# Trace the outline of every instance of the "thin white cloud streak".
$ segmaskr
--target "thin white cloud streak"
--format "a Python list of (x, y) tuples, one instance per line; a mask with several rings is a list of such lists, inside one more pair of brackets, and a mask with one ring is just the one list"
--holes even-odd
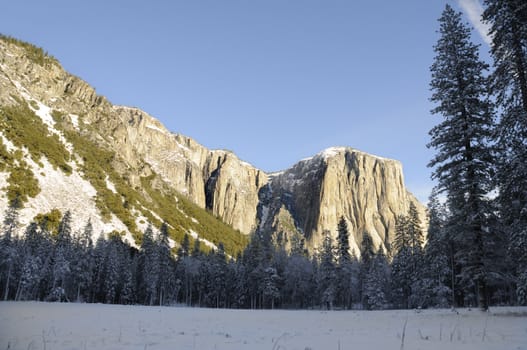
[(481, 16), (483, 12), (483, 7), (479, 0), (458, 0), (459, 5), (463, 10), (472, 24), (486, 43), (490, 45), (491, 43), (491, 38), (488, 33), (490, 28), (487, 24), (482, 22)]

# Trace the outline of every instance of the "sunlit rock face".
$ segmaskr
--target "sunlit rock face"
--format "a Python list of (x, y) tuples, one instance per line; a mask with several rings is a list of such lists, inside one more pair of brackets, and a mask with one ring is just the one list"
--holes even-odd
[[(359, 248), (363, 233), (368, 233), (372, 238), (376, 248), (382, 245), (384, 249), (388, 249), (395, 232), (395, 219), (397, 215), (406, 215), (411, 202), (417, 205), (424, 222), (426, 209), (405, 189), (401, 162), (378, 157), (350, 148), (340, 147), (325, 150), (311, 158), (300, 161), (291, 168), (272, 177), (268, 191), (274, 196), (274, 202), (270, 210), (285, 207), (294, 219), (296, 228), (307, 238), (311, 249), (321, 246), (323, 230), (329, 230), (336, 238), (338, 221), (342, 215), (347, 221), (350, 234), (350, 245), (358, 256)], [(266, 220), (273, 220), (274, 214), (268, 214)]]

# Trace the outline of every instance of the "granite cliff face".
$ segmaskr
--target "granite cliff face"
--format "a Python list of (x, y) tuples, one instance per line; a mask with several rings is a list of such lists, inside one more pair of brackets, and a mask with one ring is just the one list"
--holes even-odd
[[(120, 149), (127, 151), (132, 157), (140, 156), (171, 185), (201, 207), (207, 208), (227, 223), (244, 233), (250, 233), (257, 229), (274, 232), (280, 230), (290, 235), (299, 233), (305, 236), (310, 247), (315, 248), (320, 245), (323, 231), (327, 229), (335, 234), (338, 221), (341, 215), (347, 219), (352, 236), (351, 243), (357, 254), (363, 232), (370, 234), (376, 247), (392, 242), (395, 229), (395, 216), (407, 213), (410, 201), (417, 205), (424, 221), (425, 217), (424, 207), (405, 188), (402, 166), (400, 162), (375, 156), (346, 147), (328, 149), (309, 159), (302, 160), (289, 169), (279, 173), (268, 174), (237, 158), (233, 153), (219, 150), (209, 150), (188, 137), (171, 134), (155, 119), (136, 109), (117, 107), (120, 113), (128, 114), (128, 122), (120, 127), (127, 132), (122, 134), (115, 132), (113, 136)], [(279, 227), (279, 215), (290, 217), (290, 224)]]
[(30, 59), (25, 48), (0, 39), (0, 106), (15, 105), (21, 101), (35, 101), (51, 110), (60, 111), (72, 129), (76, 128), (82, 136), (111, 149), (117, 154), (113, 166), (133, 188), (141, 188), (143, 178), (157, 173), (159, 179), (158, 187), (167, 186), (175, 190), (244, 234), (249, 234), (257, 230), (290, 235), (301, 234), (307, 238), (308, 246), (315, 248), (320, 244), (322, 231), (326, 229), (336, 234), (337, 221), (341, 215), (347, 219), (352, 236), (351, 243), (356, 252), (363, 232), (368, 232), (376, 245), (388, 243), (393, 239), (395, 216), (406, 213), (410, 202), (415, 202), (425, 220), (424, 207), (405, 189), (401, 163), (374, 156), (349, 148), (332, 148), (299, 162), (283, 172), (268, 174), (239, 159), (231, 152), (220, 150), (210, 150), (188, 137), (170, 132), (158, 120), (136, 108), (113, 105), (84, 81), (65, 72), (54, 59), (39, 64)]
[(126, 107), (114, 107), (127, 123), (123, 123), (112, 135), (117, 145), (132, 160), (139, 155), (157, 173), (162, 175), (163, 179), (198, 205), (209, 210), (215, 215), (242, 232), (248, 234), (256, 230), (273, 233), (279, 231), (289, 235), (300, 234), (306, 237), (309, 247), (314, 248), (320, 246), (323, 230), (330, 230), (335, 236), (338, 221), (341, 215), (347, 219), (351, 235), (350, 243), (358, 255), (363, 231), (370, 234), (376, 247), (382, 244), (386, 247), (393, 239), (395, 228), (395, 217), (400, 214), (406, 214), (411, 201), (419, 208), (423, 222), (426, 217), (424, 208), (405, 187), (402, 166), (400, 162), (375, 156), (350, 148), (343, 147), (327, 149), (309, 159), (303, 160), (281, 173), (268, 174), (239, 159), (231, 152), (219, 150), (208, 150), (190, 138), (180, 135), (171, 134), (158, 121), (139, 110)]
[(400, 214), (406, 214), (412, 201), (419, 208), (421, 217), (425, 218), (424, 207), (405, 189), (401, 162), (378, 157), (351, 148), (341, 147), (325, 150), (311, 158), (300, 161), (291, 168), (272, 177), (268, 191), (274, 198), (269, 208), (271, 214), (267, 215), (265, 225), (269, 227), (275, 216), (274, 212), (278, 208), (285, 208), (294, 219), (296, 228), (307, 237), (311, 247), (318, 247), (321, 243), (321, 233), (327, 229), (336, 237), (337, 222), (342, 215), (346, 218), (351, 237), (350, 244), (358, 255), (363, 232), (370, 234), (376, 247), (382, 244), (386, 247), (393, 239), (395, 228), (395, 217)]
[(171, 186), (201, 207), (211, 210), (213, 214), (220, 217), (223, 221), (244, 233), (248, 233), (252, 231), (255, 222), (259, 188), (268, 180), (265, 173), (240, 160), (231, 152), (219, 150), (209, 150), (192, 139), (185, 136), (171, 133), (157, 120), (145, 113), (137, 109), (119, 106), (114, 108), (120, 119), (127, 122), (119, 124), (111, 134), (116, 149), (131, 163), (135, 162), (138, 156), (142, 159)]

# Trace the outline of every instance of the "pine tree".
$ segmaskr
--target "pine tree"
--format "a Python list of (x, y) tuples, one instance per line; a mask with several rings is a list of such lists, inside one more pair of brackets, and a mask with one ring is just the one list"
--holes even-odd
[(94, 271), (92, 276), (91, 291), (92, 298), (91, 301), (94, 302), (104, 302), (106, 293), (104, 285), (105, 281), (106, 268), (105, 264), (107, 252), (107, 242), (102, 234), (98, 238), (96, 242), (93, 254), (93, 263)]
[(161, 226), (156, 244), (158, 252), (159, 270), (159, 285), (158, 289), (160, 306), (168, 302), (168, 296), (170, 289), (174, 284), (173, 275), (174, 277), (172, 254), (170, 249), (169, 240), (168, 224), (164, 222)]
[(264, 300), (270, 300), (271, 309), (274, 309), (275, 301), (280, 295), (280, 291), (278, 287), (280, 277), (279, 276), (276, 269), (270, 266), (264, 269), (263, 274), (263, 288), (262, 292), (263, 294)]
[(60, 248), (55, 251), (53, 262), (54, 261), (52, 269), (53, 275), (53, 286), (47, 300), (54, 301), (59, 301), (68, 300), (68, 299), (65, 287), (66, 287), (67, 279), (70, 273), (70, 264), (68, 259), (66, 249)]
[(365, 232), (364, 232), (362, 237), (361, 246), (361, 263), (369, 267), (370, 264), (372, 259), (374, 258), (375, 254), (373, 246), (373, 242), (369, 233)]
[(411, 307), (423, 307), (426, 302), (426, 293), (423, 282), (424, 276), (424, 269), (423, 265), (424, 253), (423, 249), (424, 241), (424, 237), (421, 225), (421, 222), (417, 208), (413, 202), (410, 202), (408, 216), (408, 227), (407, 225), (410, 248), (411, 259), (410, 260), (411, 282), (411, 292), (409, 296), (409, 303)]
[(197, 274), (194, 279), (197, 292), (197, 298), (196, 302), (198, 307), (207, 307), (207, 300), (206, 300), (208, 292), (209, 292), (207, 288), (210, 286), (210, 282), (211, 276), (209, 273), (211, 270), (210, 266), (211, 266), (210, 262), (207, 258), (207, 255), (202, 252), (197, 256), (194, 257), (197, 262)]
[(186, 232), (178, 250), (178, 257), (184, 257), (189, 255), (190, 251), (190, 241), (189, 236)]
[(366, 306), (365, 301), (365, 293), (364, 295), (365, 287), (365, 282), (373, 260), (375, 254), (371, 237), (368, 232), (363, 232), (360, 251), (361, 255), (360, 257), (359, 278), (358, 284), (359, 290), (359, 300), (363, 307)]
[(339, 264), (348, 263), (351, 261), (350, 247), (349, 240), (349, 233), (347, 223), (345, 218), (342, 215), (339, 220), (337, 230), (338, 228), (337, 244), (338, 242), (338, 255), (337, 257)]
[(337, 299), (344, 308), (351, 308), (353, 287), (352, 283), (353, 279), (352, 275), (353, 271), (352, 258), (350, 252), (349, 237), (349, 233), (346, 220), (342, 215), (337, 226), (338, 233), (337, 240)]
[(72, 241), (72, 231), (71, 227), (72, 215), (70, 211), (68, 210), (64, 215), (60, 222), (59, 223), (57, 234), (57, 243), (60, 247), (62, 245), (65, 246), (70, 245)]
[(201, 242), (199, 238), (197, 236), (195, 240), (194, 241), (194, 245), (191, 254), (192, 257), (196, 258), (200, 257), (202, 253), (201, 246)]
[(390, 275), (388, 263), (382, 247), (380, 245), (378, 252), (374, 257), (369, 268), (364, 284), (363, 300), (364, 306), (368, 309), (379, 310), (387, 307), (389, 300), (389, 287), (390, 282), (389, 275)]
[(320, 263), (318, 281), (319, 293), (322, 305), (328, 309), (332, 309), (333, 307), (336, 296), (336, 276), (335, 257), (333, 243), (330, 232), (326, 230), (323, 235), (323, 243), (320, 255)]
[(396, 251), (392, 262), (391, 277), (394, 302), (399, 307), (407, 308), (413, 306), (410, 299), (417, 299), (418, 295), (424, 292), (419, 288), (414, 288), (418, 286), (415, 282), (422, 278), (420, 266), (422, 261), (422, 246), (424, 242), (420, 219), (415, 204), (411, 201), (409, 209), (408, 215), (399, 215), (396, 219), (396, 224), (394, 244)]
[(527, 257), (524, 250), (518, 248), (526, 245), (527, 237), (526, 229), (527, 225), (527, 7), (524, 0), (485, 0), (486, 8), (482, 18), (490, 25), (491, 51), (494, 61), (494, 70), (491, 76), (492, 80), (491, 90), (495, 97), (500, 112), (500, 117), (496, 135), (499, 148), (498, 167), (496, 182), (499, 188), (500, 223), (510, 238), (509, 247), (511, 259), (515, 263), (509, 268), (516, 271), (518, 303), (527, 306)]
[(448, 238), (445, 226), (446, 215), (444, 206), (437, 200), (437, 195), (433, 192), (430, 197), (428, 205), (429, 221), (427, 240), (425, 247), (423, 263), (424, 267), (424, 272), (422, 277), (426, 282), (423, 287), (425, 293), (428, 297), (428, 306), (441, 307), (445, 308), (453, 303), (454, 273), (450, 263), (453, 258), (449, 253), (450, 252)]
[(144, 232), (141, 248), (141, 254), (143, 262), (142, 267), (142, 276), (144, 283), (145, 293), (145, 302), (149, 305), (154, 305), (157, 299), (157, 291), (159, 279), (159, 262), (158, 251), (155, 246), (152, 227), (150, 224)]
[(26, 229), (24, 235), (22, 254), (20, 258), (21, 264), (21, 272), (15, 300), (33, 300), (35, 297), (37, 287), (40, 279), (40, 275), (39, 271), (41, 267), (41, 260), (36, 254), (36, 247), (33, 245), (36, 243), (38, 234), (38, 225), (33, 222)]
[(3, 300), (7, 300), (9, 296), (10, 286), (12, 282), (13, 271), (16, 261), (16, 251), (13, 239), (16, 230), (18, 226), (18, 221), (19, 211), (21, 207), (21, 203), (18, 196), (10, 202), (3, 221), (3, 234), (0, 240), (0, 270), (3, 287)]
[(53, 279), (52, 276), (53, 248), (54, 246), (51, 234), (48, 230), (44, 228), (46, 226), (40, 226), (39, 229), (40, 230), (39, 234), (32, 235), (32, 243), (28, 244), (31, 250), (34, 251), (35, 256), (39, 258), (41, 263), (39, 270), (39, 281), (36, 293), (36, 300), (42, 300), (47, 296)]
[(412, 250), (412, 254), (415, 255), (420, 254), (424, 244), (424, 237), (421, 225), (421, 222), (417, 208), (414, 202), (410, 202), (408, 216), (408, 227), (407, 225), (408, 232), (409, 244)]
[[(511, 253), (511, 260), (515, 262), (516, 266), (516, 287), (517, 301), (519, 305), (527, 306), (527, 225), (521, 227), (517, 226), (514, 230), (511, 236), (511, 243), (509, 249)], [(527, 210), (522, 211), (522, 220), (527, 221)]]
[(207, 289), (208, 293), (207, 297), (209, 306), (218, 308), (225, 304), (227, 284), (226, 286), (227, 264), (223, 243), (219, 242), (217, 250), (213, 250), (209, 255), (208, 273), (209, 275)]
[(41, 266), (41, 262), (39, 258), (29, 254), (24, 257), (23, 261), (19, 285), (19, 289), (15, 298), (15, 300), (34, 300), (33, 292), (39, 281), (39, 271)]
[(70, 300), (68, 293), (70, 292), (69, 287), (72, 281), (71, 273), (72, 257), (72, 245), (71, 212), (67, 211), (60, 222), (56, 236), (52, 270), (53, 274), (53, 282), (51, 291), (48, 297), (49, 300), (56, 300), (60, 301), (65, 300)]
[(447, 4), (440, 20), (440, 37), (434, 49), (437, 55), (431, 68), (432, 75), (431, 86), (433, 93), (431, 100), (438, 105), (431, 111), (444, 117), (443, 121), (430, 131), (431, 141), (429, 146), (437, 149), (438, 153), (428, 165), (436, 168), (432, 177), (438, 181), (438, 190), (446, 192), (453, 221), (457, 227), (454, 238), (457, 247), (456, 256), (460, 269), (462, 283), (468, 288), (473, 284), (477, 290), (479, 306), (484, 309), (488, 308), (486, 290), (487, 281), (485, 244), (488, 228), (486, 221), (489, 212), (484, 198), (491, 189), (491, 174), (493, 158), (489, 143), (493, 123), (486, 91), (486, 79), (482, 74), (489, 67), (478, 58), (478, 47), (470, 41), (470, 30), (461, 20), (461, 13), (457, 13)]
[(105, 271), (104, 276), (105, 276), (103, 285), (104, 291), (104, 302), (110, 304), (116, 303), (118, 299), (119, 288), (121, 280), (121, 267), (122, 265), (121, 260), (122, 256), (120, 250), (121, 239), (117, 234), (111, 234), (106, 246), (106, 251), (104, 263), (104, 267)]
[(313, 266), (308, 258), (301, 254), (292, 254), (287, 261), (284, 272), (284, 303), (297, 308), (304, 308), (310, 304), (310, 293), (313, 288), (313, 275), (314, 273)]
[(265, 268), (269, 266), (269, 262), (267, 260), (262, 236), (259, 232), (255, 232), (251, 237), (251, 241), (244, 251), (243, 256), (244, 273), (247, 273), (247, 282), (246, 286), (249, 297), (250, 308), (255, 310), (258, 306), (258, 304), (262, 305), (261, 300), (261, 287)]
[(75, 251), (72, 269), (74, 272), (75, 283), (77, 287), (77, 292), (76, 301), (89, 300), (89, 294), (88, 290), (93, 277), (93, 242), (92, 238), (93, 234), (93, 227), (90, 219), (82, 231), (77, 237), (74, 249)]
[(393, 245), (393, 249), (394, 247), (396, 253), (400, 251), (405, 248), (409, 248), (411, 246), (409, 234), (409, 220), (407, 216), (399, 213), (395, 220), (395, 235)]
[(191, 306), (193, 302), (194, 287), (195, 281), (194, 281), (199, 271), (199, 267), (198, 262), (196, 258), (191, 256), (186, 256), (181, 260), (178, 266), (180, 278), (182, 282), (182, 286), (183, 298), (182, 298), (187, 306)]
[(125, 305), (132, 304), (135, 298), (134, 297), (135, 293), (134, 288), (134, 273), (136, 272), (134, 268), (136, 264), (134, 260), (130, 258), (128, 258), (125, 263), (123, 267), (123, 275), (122, 277), (123, 281), (123, 285), (120, 297), (120, 303)]
[(505, 145), (514, 148), (514, 144), (508, 142), (520, 141), (524, 146), (527, 138), (527, 20), (527, 7), (523, 0), (485, 0), (486, 8), (483, 14), (483, 18), (490, 26), (490, 36), (492, 37), (491, 52), (494, 59), (494, 71), (492, 75), (492, 92), (496, 95), (498, 104), (502, 107), (503, 112), (499, 129), (501, 140)]
[(291, 240), (291, 249), (290, 254), (293, 255), (301, 255), (306, 256), (308, 255), (307, 250), (305, 246), (305, 238), (298, 234), (293, 234)]
[(408, 308), (410, 304), (411, 287), (414, 280), (412, 265), (412, 256), (410, 247), (402, 247), (393, 258), (391, 269), (391, 276), (393, 295), (394, 302), (397, 307), (404, 308)]
[(82, 250), (89, 250), (93, 248), (93, 238), (92, 240), (93, 232), (93, 226), (91, 222), (91, 219), (89, 219), (83, 231), (79, 237), (79, 244)]
[(249, 279), (249, 275), (245, 259), (245, 253), (242, 259), (242, 255), (237, 259), (237, 263), (232, 263), (228, 265), (233, 267), (233, 277), (234, 283), (231, 284), (232, 296), (231, 295), (232, 301), (231, 305), (235, 308), (253, 308), (251, 301), (251, 297), (249, 285), (248, 283)]

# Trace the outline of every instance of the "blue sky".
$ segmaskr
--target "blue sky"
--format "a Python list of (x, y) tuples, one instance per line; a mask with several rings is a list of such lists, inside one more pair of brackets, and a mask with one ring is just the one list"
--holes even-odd
[[(434, 58), (433, 47), (437, 39), (438, 18), (447, 2), (467, 14), (467, 20), (477, 24), (478, 0), (403, 0), (352, 1), (348, 0), (238, 0), (138, 1), (18, 0), (4, 2), (0, 16), (0, 32), (41, 46), (60, 61), (68, 71), (86, 80), (113, 103), (138, 107), (162, 121), (169, 130), (192, 137), (207, 147), (232, 150), (242, 159), (266, 171), (281, 170), (330, 146), (348, 146), (381, 156), (400, 160), (403, 164), (407, 186), (425, 202), (431, 189), (430, 169), (426, 167), (434, 152), (427, 149), (428, 131), (440, 118), (430, 116), (429, 68)], [(482, 37), (475, 32), (474, 41), (481, 44), (485, 56), (488, 49)]]

